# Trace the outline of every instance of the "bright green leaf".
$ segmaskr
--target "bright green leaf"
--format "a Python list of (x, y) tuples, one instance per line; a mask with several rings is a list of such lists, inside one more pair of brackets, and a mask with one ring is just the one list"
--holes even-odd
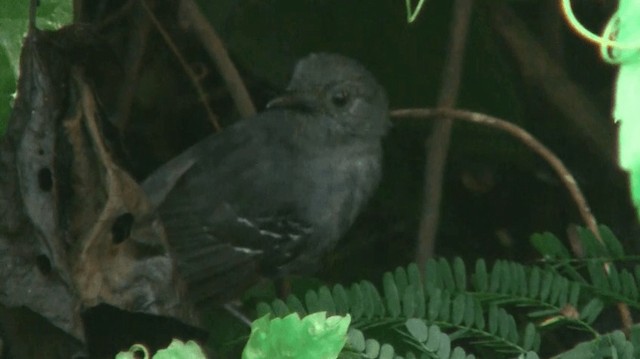
[(242, 355), (243, 359), (289, 358), (304, 359), (335, 359), (346, 342), (347, 337), (346, 333), (351, 319), (349, 315), (345, 316), (335, 316), (327, 317), (325, 312), (318, 312), (307, 316), (301, 319), (297, 313), (290, 314), (286, 317), (270, 319), (266, 316), (260, 318), (252, 323), (251, 335)]
[(193, 341), (189, 341), (185, 343), (179, 340), (174, 339), (168, 347), (164, 349), (159, 350), (153, 357), (153, 359), (206, 359), (205, 354), (197, 343)]

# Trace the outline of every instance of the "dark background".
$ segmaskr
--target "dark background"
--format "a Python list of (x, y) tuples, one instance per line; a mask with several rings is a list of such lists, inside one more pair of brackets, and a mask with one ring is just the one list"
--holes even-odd
[[(615, 165), (616, 133), (610, 114), (615, 68), (600, 61), (596, 48), (574, 35), (563, 19), (556, 0), (476, 0), (469, 29), (457, 107), (503, 118), (525, 128), (557, 154), (576, 177), (598, 221), (611, 227), (631, 252), (636, 252), (638, 224), (629, 200), (628, 177)], [(198, 5), (222, 38), (258, 109), (284, 89), (295, 60), (311, 52), (337, 52), (357, 59), (373, 72), (388, 92), (392, 108), (434, 107), (442, 87), (452, 14), (452, 0), (428, 0), (416, 22), (407, 24), (404, 2), (395, 0), (362, 1), (350, 0), (240, 0), (200, 1)], [(582, 223), (576, 208), (549, 165), (516, 140), (491, 128), (456, 122), (446, 164), (443, 197), (436, 247), (436, 256), (534, 261), (528, 238), (533, 232), (550, 231), (562, 237), (569, 225)], [(121, 163), (139, 180), (163, 163), (214, 130), (188, 76), (139, 1), (93, 0), (82, 2), (80, 21), (91, 25), (91, 34), (106, 54), (88, 60), (104, 114), (114, 126), (114, 142), (119, 144)], [(378, 282), (382, 273), (414, 260), (424, 187), (425, 143), (431, 132), (434, 120), (396, 120), (385, 142), (384, 178), (378, 192), (340, 246), (328, 256), (325, 270), (314, 279), (294, 282), (294, 290), (321, 282), (346, 284), (363, 278)], [(178, 1), (146, 1), (199, 80), (208, 102), (224, 128), (240, 117), (215, 66), (196, 35), (184, 23)], [(610, 0), (574, 0), (574, 11), (586, 27), (599, 32), (618, 4)], [(581, 98), (557, 101), (561, 80), (576, 87)], [(596, 127), (579, 121), (582, 112), (588, 111), (596, 121)], [(559, 71), (536, 71), (532, 64), (552, 64)], [(521, 30), (503, 30), (505, 22)], [(258, 298), (265, 293), (255, 289)], [(225, 341), (221, 333), (216, 340)]]

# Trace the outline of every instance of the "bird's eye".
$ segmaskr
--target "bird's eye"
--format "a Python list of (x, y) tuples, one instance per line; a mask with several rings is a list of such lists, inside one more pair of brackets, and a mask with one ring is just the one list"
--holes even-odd
[(349, 96), (347, 92), (345, 91), (340, 91), (335, 93), (334, 93), (331, 98), (332, 103), (337, 107), (343, 107), (347, 104), (349, 100)]

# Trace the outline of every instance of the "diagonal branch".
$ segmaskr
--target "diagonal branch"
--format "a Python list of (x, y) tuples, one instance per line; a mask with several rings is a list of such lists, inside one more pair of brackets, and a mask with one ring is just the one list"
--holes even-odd
[(199, 38), (206, 50), (217, 66), (220, 73), (226, 84), (239, 112), (242, 117), (249, 117), (255, 114), (256, 110), (242, 79), (230, 58), (222, 41), (215, 30), (202, 14), (197, 5), (193, 0), (181, 0), (181, 14), (185, 19), (194, 29)]
[(442, 117), (453, 118), (475, 123), (486, 125), (506, 132), (518, 139), (539, 155), (553, 168), (573, 199), (586, 226), (596, 237), (598, 240), (602, 241), (599, 231), (597, 227), (597, 222), (587, 202), (574, 177), (558, 157), (543, 144), (522, 128), (512, 123), (488, 115), (467, 111), (443, 108), (439, 109), (424, 109), (402, 109), (392, 111), (391, 116), (401, 118), (431, 118)]
[(165, 41), (180, 63), (197, 92), (198, 96), (204, 107), (208, 117), (217, 133), (221, 130), (217, 117), (213, 112), (208, 102), (205, 90), (203, 88), (195, 72), (189, 65), (178, 49), (176, 45), (148, 5), (146, 0), (140, 0), (141, 5)]

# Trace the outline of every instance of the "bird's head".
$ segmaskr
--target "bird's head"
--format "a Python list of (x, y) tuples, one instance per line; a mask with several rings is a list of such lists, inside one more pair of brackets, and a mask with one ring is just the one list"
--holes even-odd
[(268, 104), (268, 108), (279, 108), (309, 114), (308, 119), (315, 118), (326, 123), (318, 124), (328, 129), (330, 133), (347, 135), (355, 137), (378, 138), (385, 134), (389, 126), (388, 102), (385, 91), (377, 82), (370, 72), (357, 62), (341, 55), (322, 53), (310, 55), (302, 59), (297, 63), (291, 80), (284, 95), (273, 100)]

